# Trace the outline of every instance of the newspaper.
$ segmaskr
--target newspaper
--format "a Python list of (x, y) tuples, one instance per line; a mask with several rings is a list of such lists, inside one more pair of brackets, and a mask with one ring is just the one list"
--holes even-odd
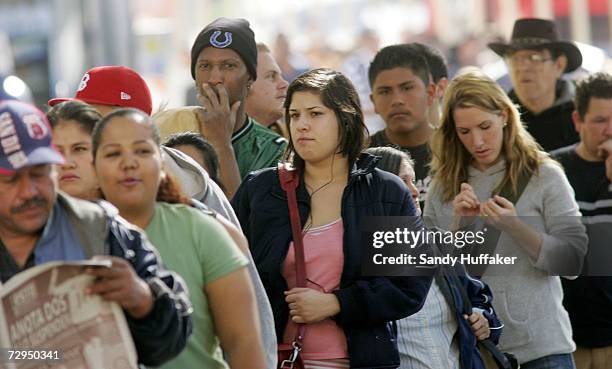
[(85, 294), (85, 288), (93, 283), (94, 277), (84, 273), (85, 267), (111, 267), (108, 261), (88, 261), (78, 262), (51, 262), (31, 268), (16, 275), (6, 283), (0, 286), (0, 345), (4, 358), (0, 362), (0, 369), (40, 369), (44, 368), (67, 369), (137, 369), (137, 355), (123, 311), (117, 303), (104, 301), (100, 296)]

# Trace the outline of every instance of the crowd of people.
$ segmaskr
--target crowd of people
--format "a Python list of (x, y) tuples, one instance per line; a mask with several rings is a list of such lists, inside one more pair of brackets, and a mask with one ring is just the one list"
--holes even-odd
[[(367, 100), (346, 73), (325, 68), (311, 69), (287, 82), (269, 47), (257, 42), (247, 20), (220, 18), (204, 27), (192, 44), (190, 70), (197, 92), (198, 105), (153, 112), (148, 85), (136, 71), (123, 66), (96, 66), (85, 73), (73, 98), (51, 98), (46, 115), (34, 106), (10, 98), (0, 102), (0, 276), (3, 283), (29, 267), (56, 260), (108, 259), (113, 267), (89, 270), (97, 279), (87, 292), (118, 303), (125, 312), (141, 366), (171, 368), (342, 368), (471, 369), (503, 367), (483, 347), (496, 347), (527, 369), (610, 369), (612, 364), (612, 256), (606, 249), (612, 234), (612, 74), (596, 73), (579, 82), (563, 78), (582, 64), (582, 55), (573, 42), (560, 39), (554, 23), (544, 19), (518, 19), (509, 41), (488, 44), (507, 63), (512, 84), (510, 92), (476, 68), (451, 77), (441, 52), (423, 43), (394, 44), (376, 51), (360, 77), (371, 92)], [(373, 217), (400, 217), (408, 230), (432, 228), (456, 232), (486, 224), (500, 230), (494, 241), (495, 253), (519, 257), (511, 269), (489, 267), (477, 275), (461, 267), (439, 266), (419, 275), (373, 276), (362, 272), (363, 224)], [(385, 125), (380, 131), (369, 133), (364, 114), (375, 114)], [(421, 244), (421, 249), (439, 253), (439, 245)], [(289, 354), (276, 348), (289, 343)]]

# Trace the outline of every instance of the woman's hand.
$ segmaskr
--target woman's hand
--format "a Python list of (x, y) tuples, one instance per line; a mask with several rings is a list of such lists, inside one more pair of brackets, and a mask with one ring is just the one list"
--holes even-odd
[(463, 314), (464, 319), (466, 319), (470, 325), (470, 327), (477, 338), (480, 342), (490, 336), (490, 330), (488, 320), (482, 314), (477, 312), (473, 312), (470, 316)]
[(484, 218), (487, 224), (491, 225), (503, 231), (511, 232), (512, 229), (516, 228), (518, 219), (517, 218), (517, 213), (513, 203), (501, 196), (496, 195), (481, 205), (481, 214)]
[(474, 192), (472, 186), (466, 183), (462, 183), (460, 193), (455, 197), (453, 201), (454, 213), (459, 216), (465, 217), (476, 216), (480, 213), (480, 203)]
[(315, 323), (338, 314), (340, 310), (339, 302), (335, 295), (331, 293), (324, 293), (308, 288), (294, 288), (289, 291), (285, 291), (286, 296), (285, 300), (289, 305), (291, 320), (296, 323)]

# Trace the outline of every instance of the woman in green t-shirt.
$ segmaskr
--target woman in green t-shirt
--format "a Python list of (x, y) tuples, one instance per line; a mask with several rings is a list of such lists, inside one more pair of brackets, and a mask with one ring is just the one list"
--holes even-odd
[(118, 208), (121, 215), (130, 222), (144, 229), (151, 242), (157, 247), (166, 266), (180, 274), (186, 281), (194, 307), (194, 322), (193, 333), (184, 352), (162, 367), (166, 368), (227, 368), (221, 350), (223, 348), (231, 368), (265, 368), (263, 350), (259, 332), (259, 322), (252, 285), (245, 267), (248, 261), (219, 222), (191, 206), (191, 200), (182, 194), (173, 179), (164, 173), (161, 156), (159, 131), (148, 116), (135, 109), (119, 109), (102, 119), (96, 126), (93, 133), (94, 163), (100, 186), (105, 198)]

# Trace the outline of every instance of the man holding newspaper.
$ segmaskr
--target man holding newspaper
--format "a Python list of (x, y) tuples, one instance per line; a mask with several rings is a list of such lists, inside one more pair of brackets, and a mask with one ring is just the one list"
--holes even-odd
[(78, 200), (57, 192), (54, 164), (63, 163), (63, 158), (51, 144), (51, 130), (43, 113), (34, 107), (17, 101), (0, 101), (0, 279), (3, 284), (22, 270), (51, 261), (75, 261), (93, 258), (107, 260), (111, 267), (92, 267), (84, 270), (97, 279), (85, 292), (119, 304), (124, 311), (136, 349), (139, 363), (154, 367), (176, 356), (184, 347), (191, 330), (191, 307), (181, 278), (161, 267), (156, 251), (150, 245), (142, 233), (119, 217), (113, 207), (104, 203), (95, 203)]

